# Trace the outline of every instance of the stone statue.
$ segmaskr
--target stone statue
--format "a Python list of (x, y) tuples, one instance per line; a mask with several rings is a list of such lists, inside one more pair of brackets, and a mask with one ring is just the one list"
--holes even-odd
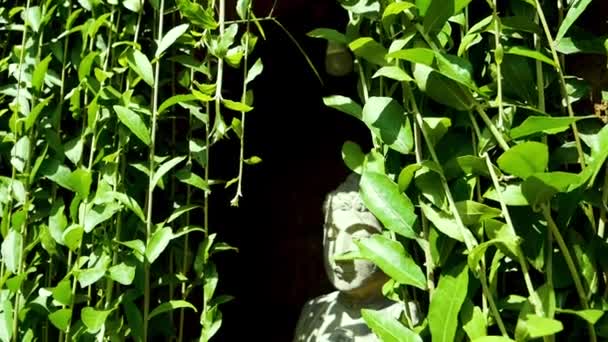
[(367, 237), (382, 230), (382, 226), (372, 213), (366, 209), (358, 193), (359, 175), (351, 174), (336, 190), (327, 195), (323, 208), (325, 219), (323, 242), (324, 248), (324, 262), (327, 275), (337, 291), (318, 297), (306, 303), (301, 313), (295, 332), (294, 342), (333, 341), (380, 341), (367, 326), (361, 315), (361, 309), (383, 310), (396, 319), (404, 306), (389, 300), (383, 296), (381, 290), (388, 277), (372, 262), (360, 259), (345, 261), (336, 261), (332, 257), (351, 251), (354, 245), (353, 239)]

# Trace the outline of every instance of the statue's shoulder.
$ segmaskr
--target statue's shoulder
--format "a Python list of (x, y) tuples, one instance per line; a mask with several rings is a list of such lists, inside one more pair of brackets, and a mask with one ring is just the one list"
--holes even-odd
[(308, 301), (302, 308), (295, 332), (294, 342), (307, 341), (314, 341), (327, 314), (336, 303), (338, 295), (338, 291), (337, 291), (317, 297)]

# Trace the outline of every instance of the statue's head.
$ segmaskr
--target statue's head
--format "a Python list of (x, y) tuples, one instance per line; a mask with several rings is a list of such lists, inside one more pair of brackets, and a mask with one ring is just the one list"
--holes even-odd
[(350, 251), (356, 248), (353, 241), (355, 239), (368, 237), (375, 233), (381, 233), (382, 226), (376, 218), (364, 205), (358, 191), (360, 176), (352, 173), (338, 188), (327, 195), (323, 207), (325, 219), (324, 230), (324, 256), (325, 268), (329, 279), (336, 289), (343, 292), (355, 294), (363, 294), (378, 290), (386, 280), (386, 276), (379, 270), (375, 264), (369, 261), (360, 259), (343, 261), (334, 259), (333, 257)]

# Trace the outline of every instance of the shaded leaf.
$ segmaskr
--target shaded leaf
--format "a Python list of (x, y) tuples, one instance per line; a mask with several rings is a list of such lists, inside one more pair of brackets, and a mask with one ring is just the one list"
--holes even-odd
[(66, 332), (71, 320), (72, 313), (72, 309), (60, 309), (48, 315), (49, 319), (54, 326), (62, 332)]
[(72, 251), (76, 251), (80, 247), (84, 231), (83, 225), (73, 224), (64, 231), (62, 236), (62, 240), (68, 248)]
[(142, 118), (137, 114), (128, 108), (123, 106), (115, 105), (113, 107), (120, 121), (146, 145), (150, 145), (150, 132), (148, 128), (145, 124)]
[(307, 33), (307, 36), (314, 38), (319, 38), (335, 42), (341, 44), (346, 44), (348, 43), (347, 39), (345, 35), (333, 29), (325, 28), (317, 28)]
[(254, 64), (251, 67), (247, 73), (247, 77), (246, 78), (245, 83), (248, 84), (251, 82), (258, 76), (262, 73), (264, 66), (263, 68), (263, 63), (261, 58), (258, 58)]
[(181, 308), (189, 308), (197, 312), (197, 309), (190, 303), (186, 301), (182, 300), (172, 300), (161, 304), (152, 310), (148, 316), (148, 320), (149, 320), (158, 315), (166, 312)]
[(560, 26), (557, 34), (555, 38), (555, 42), (559, 42), (564, 37), (568, 30), (572, 25), (584, 11), (587, 7), (593, 0), (574, 0), (570, 6), (567, 13)]
[(467, 90), (457, 83), (440, 74), (429, 67), (425, 65), (417, 64), (414, 69), (414, 77), (418, 87), (432, 99), (437, 102), (461, 111), (472, 109), (473, 103)]
[(350, 141), (346, 141), (342, 147), (342, 158), (349, 169), (356, 173), (360, 174), (362, 170), (363, 164), (365, 159), (365, 155), (362, 151), (360, 146), (354, 142)]
[(604, 312), (603, 310), (593, 309), (580, 310), (562, 309), (557, 309), (556, 313), (565, 314), (572, 314), (577, 316), (581, 318), (591, 324), (594, 324), (603, 316)]
[(186, 158), (187, 157), (183, 156), (181, 157), (175, 157), (168, 161), (164, 163), (155, 171), (153, 176), (152, 179), (152, 183), (153, 187), (155, 187), (163, 176)]
[(528, 57), (548, 64), (551, 66), (555, 67), (555, 64), (553, 60), (545, 55), (539, 51), (520, 46), (514, 46), (503, 49), (505, 54), (519, 55), (517, 56)]
[(44, 84), (45, 77), (48, 69), (48, 66), (52, 59), (52, 55), (50, 53), (48, 56), (37, 64), (35, 69), (32, 75), (32, 87), (35, 93), (40, 93), (41, 89)]
[(383, 142), (398, 152), (405, 154), (409, 153), (413, 147), (413, 136), (410, 125), (405, 116), (405, 111), (398, 102), (388, 97), (374, 97), (369, 97), (362, 111), (362, 119), (370, 128), (376, 137), (380, 138)]
[(24, 243), (22, 235), (12, 228), (2, 242), (1, 247), (2, 260), (7, 270), (16, 275), (19, 271), (19, 268), (21, 264), (21, 260), (24, 247), (23, 243)]
[(181, 36), (188, 30), (190, 24), (182, 24), (174, 27), (170, 30), (162, 37), (155, 53), (155, 57), (158, 57), (166, 50)]
[(528, 206), (529, 204), (522, 192), (521, 188), (521, 184), (508, 184), (501, 187), (499, 191), (500, 191), (500, 198), (495, 188), (491, 188), (486, 191), (483, 195), (484, 199), (485, 198), (491, 199), (497, 202), (500, 202), (502, 196), (502, 199), (506, 205), (515, 206)]

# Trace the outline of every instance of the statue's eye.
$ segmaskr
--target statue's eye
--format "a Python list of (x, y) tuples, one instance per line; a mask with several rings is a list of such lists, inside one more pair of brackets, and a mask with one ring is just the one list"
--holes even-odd
[(366, 212), (367, 210), (367, 209), (362, 201), (358, 200), (353, 203), (353, 205), (354, 209), (359, 212)]
[(338, 210), (342, 210), (346, 211), (351, 209), (351, 204), (346, 201), (341, 201), (336, 205), (336, 209)]

